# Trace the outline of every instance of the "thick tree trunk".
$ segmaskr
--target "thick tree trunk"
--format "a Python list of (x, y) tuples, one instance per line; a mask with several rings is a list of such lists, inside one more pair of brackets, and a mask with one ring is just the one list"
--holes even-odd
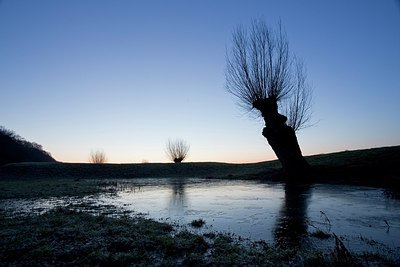
[(309, 168), (308, 164), (302, 155), (294, 130), (290, 127), (284, 124), (282, 125), (278, 125), (274, 127), (267, 125), (263, 130), (263, 136), (266, 137), (268, 142), (274, 151), (281, 163), (284, 170), (288, 173), (290, 177), (297, 176), (305, 175)]
[(265, 126), (262, 133), (275, 153), (282, 165), (283, 169), (288, 175), (291, 178), (303, 178), (309, 172), (309, 165), (302, 155), (295, 132), (290, 126), (286, 125), (286, 117), (278, 113), (278, 110), (276, 101), (269, 99), (264, 99), (254, 103), (254, 107), (261, 111), (263, 117), (265, 122)]

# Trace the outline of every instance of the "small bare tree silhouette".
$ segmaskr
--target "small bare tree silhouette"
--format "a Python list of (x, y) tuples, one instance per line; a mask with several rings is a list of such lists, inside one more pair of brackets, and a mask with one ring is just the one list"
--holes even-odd
[(89, 159), (90, 163), (97, 164), (103, 164), (107, 162), (107, 159), (105, 154), (104, 151), (98, 150), (94, 151), (91, 151), (90, 154)]
[(185, 141), (181, 139), (177, 139), (173, 140), (169, 139), (167, 143), (166, 150), (167, 155), (170, 159), (176, 163), (179, 163), (183, 161), (187, 156), (189, 151), (190, 145), (188, 145)]

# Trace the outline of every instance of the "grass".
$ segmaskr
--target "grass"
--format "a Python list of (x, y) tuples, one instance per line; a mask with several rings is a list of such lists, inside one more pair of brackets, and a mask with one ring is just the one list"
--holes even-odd
[(0, 213), (0, 266), (52, 266), (56, 265), (85, 266), (196, 266), (290, 266), (340, 266), (344, 263), (356, 266), (360, 264), (381, 263), (394, 266), (394, 262), (377, 253), (373, 254), (352, 255), (346, 258), (345, 262), (337, 255), (340, 251), (325, 253), (317, 250), (287, 249), (275, 248), (262, 241), (256, 242), (241, 242), (227, 234), (216, 233), (194, 234), (184, 230), (176, 233), (171, 225), (139, 217), (133, 217), (123, 216), (119, 218), (112, 218), (102, 215), (96, 216), (63, 208), (57, 208), (42, 215), (19, 217), (9, 219)]
[(126, 265), (130, 264), (153, 265), (162, 265), (179, 261), (190, 261), (189, 255), (195, 257), (204, 253), (207, 247), (201, 236), (196, 236), (186, 232), (182, 232), (174, 236), (170, 235), (173, 229), (170, 225), (149, 220), (138, 217), (133, 219), (126, 217), (115, 219), (104, 216), (94, 216), (61, 208), (49, 212), (41, 216), (21, 217), (1, 220), (0, 249), (0, 256), (2, 264), (19, 265), (62, 265), (67, 264), (76, 266), (93, 265)]
[(111, 179), (115, 178), (120, 179), (143, 178), (166, 178), (183, 177), (206, 178), (229, 178), (240, 177), (251, 174), (256, 174), (267, 170), (276, 171), (281, 167), (277, 161), (269, 162), (246, 164), (234, 164), (209, 162), (193, 163), (189, 162), (181, 164), (167, 163), (154, 163), (122, 164), (96, 164), (74, 163), (19, 163), (0, 166), (0, 177), (11, 179), (19, 179), (22, 177), (29, 179), (36, 179), (45, 177), (52, 178), (92, 179), (99, 179), (104, 178)]
[(328, 239), (332, 237), (332, 235), (331, 234), (326, 232), (319, 229), (315, 230), (315, 231), (311, 233), (311, 236), (315, 237), (319, 239)]
[[(215, 233), (193, 234), (186, 230), (176, 231), (173, 226), (140, 217), (130, 217), (122, 215), (117, 218), (111, 218), (104, 215), (97, 216), (64, 208), (57, 208), (41, 215), (19, 216), (12, 218), (7, 218), (0, 208), (0, 266), (48, 266), (59, 265), (88, 266), (94, 265), (121, 266), (137, 265), (174, 266), (232, 266), (342, 266), (375, 265), (394, 266), (398, 264), (378, 252), (355, 254), (348, 251), (339, 240), (331, 238), (332, 242), (336, 242), (335, 249), (330, 252), (322, 251), (317, 248), (308, 249), (302, 248), (290, 249), (273, 247), (263, 241), (256, 242), (239, 240), (227, 234)], [(157, 163), (135, 164), (106, 164), (24, 163), (0, 166), (0, 199), (20, 198), (24, 199), (69, 196), (81, 197), (106, 192), (112, 192), (112, 186), (107, 186), (113, 178), (180, 177), (191, 177), (225, 179), (260, 179), (279, 180), (279, 161), (248, 164), (203, 163), (165, 164)], [(400, 146), (377, 149), (350, 151), (307, 157), (314, 170), (315, 181), (327, 183), (360, 184), (385, 187), (395, 198), (400, 190)], [(325, 233), (316, 231), (310, 235), (319, 238), (326, 238)], [(200, 219), (192, 222), (193, 226), (202, 226), (205, 222)], [(346, 257), (340, 257), (345, 251)]]
[(52, 197), (75, 196), (79, 197), (96, 194), (98, 193), (107, 191), (107, 188), (103, 186), (103, 182), (96, 180), (79, 180), (62, 178), (58, 179), (48, 179), (45, 178), (41, 179), (34, 179), (0, 180), (0, 199), (23, 198), (45, 198)]
[[(106, 178), (110, 179), (115, 178), (121, 179), (154, 177), (155, 178), (164, 177), (168, 178), (175, 177), (220, 178), (260, 178), (271, 179), (277, 176), (281, 167), (280, 163), (276, 160), (257, 163), (236, 164), (209, 162), (189, 162), (182, 164), (165, 163), (109, 164), (61, 163), (19, 163), (0, 166), (0, 179), (8, 178), (19, 179), (22, 177), (30, 179), (47, 177), (54, 178), (93, 179)], [(351, 179), (356, 180), (366, 176), (370, 178), (378, 175), (399, 177), (400, 173), (400, 146), (388, 147), (323, 154), (305, 157), (313, 168), (317, 180), (335, 180), (343, 182), (347, 179)], [(342, 178), (336, 176), (340, 174)]]
[(194, 220), (189, 224), (193, 227), (196, 228), (200, 228), (204, 226), (206, 222), (202, 219), (196, 219), (198, 220)]
[[(101, 179), (109, 179), (156, 178), (164, 178), (179, 177), (227, 179), (258, 179), (279, 181), (281, 164), (277, 161), (243, 164), (235, 164), (208, 162), (176, 164), (170, 163), (122, 164), (87, 164), (65, 163), (25, 163), (11, 164), (0, 166), (0, 198), (7, 198), (19, 196), (39, 196), (50, 195), (55, 196), (76, 194), (80, 195), (99, 192), (103, 192), (104, 187), (98, 186)], [(367, 185), (386, 188), (389, 196), (400, 197), (400, 146), (389, 147), (324, 154), (306, 157), (313, 170), (313, 178), (315, 183), (333, 183)], [(47, 193), (40, 189), (45, 186)], [(29, 186), (25, 183), (29, 180)]]

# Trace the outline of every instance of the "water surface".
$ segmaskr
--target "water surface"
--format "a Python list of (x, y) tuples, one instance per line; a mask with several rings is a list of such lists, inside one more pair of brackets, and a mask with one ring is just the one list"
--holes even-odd
[(117, 188), (117, 195), (104, 194), (96, 197), (51, 199), (40, 199), (32, 201), (20, 200), (8, 200), (0, 202), (0, 206), (9, 211), (19, 209), (20, 212), (32, 210), (43, 212), (54, 206), (76, 205), (83, 201), (94, 205), (113, 206), (123, 210), (144, 214), (153, 219), (187, 225), (193, 220), (202, 218), (207, 224), (200, 231), (216, 231), (229, 232), (254, 240), (262, 240), (283, 244), (293, 244), (305, 242), (304, 236), (319, 230), (329, 233), (334, 233), (342, 238), (350, 249), (354, 249), (383, 244), (388, 248), (400, 249), (400, 201), (386, 197), (382, 189), (357, 186), (334, 185), (290, 186), (282, 184), (242, 180), (235, 181), (225, 180), (195, 179), (147, 179), (113, 180), (112, 185)]

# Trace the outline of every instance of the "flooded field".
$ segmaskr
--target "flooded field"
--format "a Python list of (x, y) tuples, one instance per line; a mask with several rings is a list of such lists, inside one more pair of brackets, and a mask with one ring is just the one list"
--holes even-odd
[[(400, 247), (400, 201), (386, 197), (382, 189), (356, 186), (335, 185), (289, 186), (281, 184), (239, 180), (241, 181), (194, 179), (148, 179), (110, 180), (105, 186), (113, 188), (115, 193), (81, 198), (73, 197), (27, 200), (0, 200), (0, 208), (8, 214), (41, 213), (57, 206), (71, 206), (95, 213), (106, 207), (110, 216), (127, 212), (134, 214), (143, 214), (150, 218), (186, 226), (193, 220), (201, 219), (205, 221), (205, 226), (196, 231), (212, 231), (229, 232), (239, 236), (253, 240), (264, 240), (274, 243), (299, 243), (312, 241), (303, 237), (318, 233), (335, 234), (343, 239), (346, 246), (354, 250), (384, 246), (398, 251)], [(322, 246), (334, 243), (316, 239), (311, 242), (320, 242)]]

